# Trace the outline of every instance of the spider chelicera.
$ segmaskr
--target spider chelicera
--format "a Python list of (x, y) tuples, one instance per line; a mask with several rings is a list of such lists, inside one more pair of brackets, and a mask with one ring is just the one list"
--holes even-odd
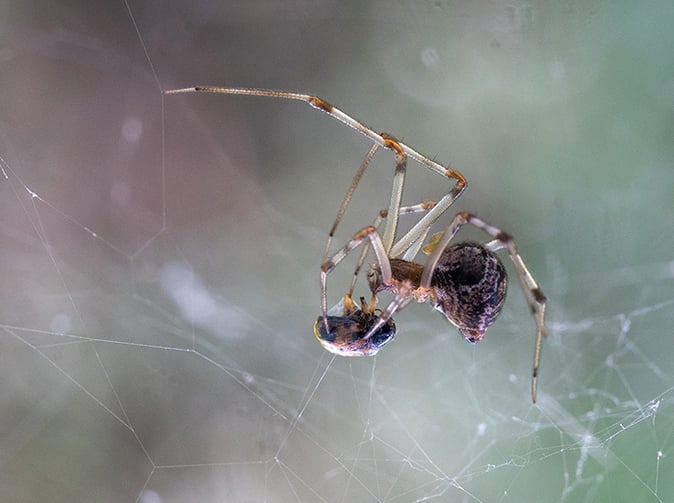
[[(328, 236), (321, 266), (321, 313), (314, 325), (315, 335), (327, 351), (345, 356), (372, 356), (392, 340), (396, 332), (393, 316), (413, 300), (420, 302), (428, 301), (454, 325), (469, 342), (475, 343), (481, 340), (502, 309), (506, 297), (507, 277), (504, 266), (495, 252), (505, 248), (513, 264), (536, 324), (536, 335), (531, 392), (535, 404), (542, 338), (546, 335), (544, 320), (546, 298), (524, 263), (511, 236), (507, 233), (466, 212), (456, 214), (444, 231), (432, 235), (424, 247), (424, 242), (433, 224), (466, 189), (466, 180), (460, 172), (442, 166), (386, 133), (378, 133), (317, 96), (283, 91), (243, 88), (203, 86), (169, 90), (165, 94), (199, 92), (255, 96), (302, 101), (325, 113), (369, 138), (373, 143), (347, 191)], [(333, 237), (359, 182), (379, 147), (393, 152), (396, 166), (388, 209), (380, 211), (372, 224), (360, 229), (348, 243), (330, 257), (329, 252)], [(455, 183), (439, 201), (425, 201), (413, 206), (401, 206), (408, 157)], [(363, 246), (349, 290), (344, 296), (341, 315), (328, 315), (327, 276), (359, 245)], [(352, 298), (359, 273), (371, 247), (376, 258), (367, 275), (371, 296), (369, 302), (361, 296), (359, 307)], [(466, 223), (476, 227), (493, 238), (489, 243), (464, 242), (449, 245), (456, 234)], [(425, 213), (402, 237), (397, 235), (399, 216), (414, 213)], [(377, 294), (389, 291), (394, 297), (385, 309), (377, 309)], [(422, 249), (429, 255), (424, 265), (413, 261)], [(383, 234), (378, 232), (384, 222)]]

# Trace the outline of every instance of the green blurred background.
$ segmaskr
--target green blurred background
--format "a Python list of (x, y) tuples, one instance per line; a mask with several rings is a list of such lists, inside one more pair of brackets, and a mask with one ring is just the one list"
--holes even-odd
[[(512, 502), (571, 501), (673, 501), (674, 417), (674, 39), (672, 2), (445, 2), (429, 2), (51, 2), (3, 2), (0, 11), (0, 501), (239, 501), (494, 501)], [(277, 88), (317, 94), (376, 129), (388, 132), (468, 177), (469, 189), (450, 211), (469, 210), (514, 235), (526, 262), (550, 300), (539, 383), (539, 404), (531, 405), (529, 390), (535, 326), (514, 280), (504, 312), (482, 343), (471, 347), (428, 306), (412, 304), (396, 317), (398, 336), (373, 359), (345, 359), (324, 352), (310, 330), (319, 309), (318, 267), (327, 232), (350, 180), (370, 145), (362, 136), (302, 104), (220, 94), (163, 96), (160, 90), (200, 84)], [(380, 152), (358, 191), (336, 238), (338, 246), (386, 206), (394, 167), (390, 153)], [(449, 188), (444, 180), (411, 162), (405, 195), (408, 204), (441, 197)], [(350, 280), (352, 261), (330, 277), (330, 303), (336, 303)], [(467, 230), (465, 238), (485, 238)]]

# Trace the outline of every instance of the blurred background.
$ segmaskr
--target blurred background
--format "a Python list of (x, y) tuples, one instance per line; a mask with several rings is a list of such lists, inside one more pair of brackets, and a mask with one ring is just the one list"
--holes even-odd
[[(674, 44), (672, 3), (532, 2), (308, 2), (35, 2), (3, 1), (0, 10), (0, 495), (1, 501), (185, 502), (402, 501), (673, 501), (674, 448)], [(468, 210), (514, 235), (525, 261), (550, 300), (536, 406), (529, 395), (535, 328), (516, 280), (503, 313), (482, 342), (473, 347), (427, 305), (410, 305), (396, 317), (397, 338), (374, 358), (344, 359), (323, 351), (311, 327), (319, 311), (319, 262), (327, 234), (346, 189), (370, 144), (357, 133), (301, 103), (251, 97), (195, 94), (163, 96), (161, 90), (202, 84), (274, 88), (317, 94), (379, 131), (385, 131), (467, 176), (470, 188), (438, 223), (439, 231), (457, 210)], [(379, 152), (356, 194), (334, 243), (339, 246), (387, 205), (394, 164), (389, 152)], [(441, 197), (449, 188), (446, 180), (410, 162), (404, 200), (408, 204)], [(351, 278), (353, 261), (346, 261), (330, 278), (330, 305), (338, 302)], [(460, 237), (486, 240), (467, 229)]]

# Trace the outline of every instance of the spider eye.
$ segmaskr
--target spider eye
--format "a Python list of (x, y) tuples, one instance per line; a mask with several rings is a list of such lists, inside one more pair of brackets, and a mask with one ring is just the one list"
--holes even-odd
[(324, 348), (332, 353), (344, 356), (373, 356), (385, 345), (392, 340), (396, 332), (396, 327), (394, 322), (391, 318), (372, 334), (369, 338), (364, 338), (370, 330), (381, 318), (373, 314), (364, 314), (360, 310), (345, 316), (327, 316), (328, 331), (326, 330), (324, 317), (319, 316), (314, 325), (314, 332), (317, 338)]
[(503, 306), (507, 290), (507, 276), (504, 266), (497, 255), (480, 244), (468, 242), (448, 247), (443, 253), (433, 276), (432, 283), (436, 290), (437, 298), (434, 307), (443, 313), (450, 322), (459, 328), (463, 336), (471, 343), (475, 343), (482, 339), (488, 327), (495, 321)]

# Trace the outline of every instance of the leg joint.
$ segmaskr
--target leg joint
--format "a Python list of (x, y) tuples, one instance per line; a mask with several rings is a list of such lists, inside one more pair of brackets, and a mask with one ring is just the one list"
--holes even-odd
[(496, 236), (496, 238), (502, 242), (502, 243), (507, 244), (513, 241), (512, 235), (508, 233), (500, 230)]
[(377, 229), (373, 226), (368, 226), (358, 231), (354, 236), (354, 240), (361, 240), (366, 238), (371, 234), (375, 233)]
[(386, 133), (381, 133), (380, 135), (383, 141), (383, 146), (386, 148), (395, 152), (397, 157), (404, 162), (407, 157), (399, 141), (392, 136)]
[(547, 300), (546, 296), (544, 294), (540, 288), (536, 287), (537, 288), (532, 289), (532, 291), (535, 301), (539, 304), (545, 304)]

